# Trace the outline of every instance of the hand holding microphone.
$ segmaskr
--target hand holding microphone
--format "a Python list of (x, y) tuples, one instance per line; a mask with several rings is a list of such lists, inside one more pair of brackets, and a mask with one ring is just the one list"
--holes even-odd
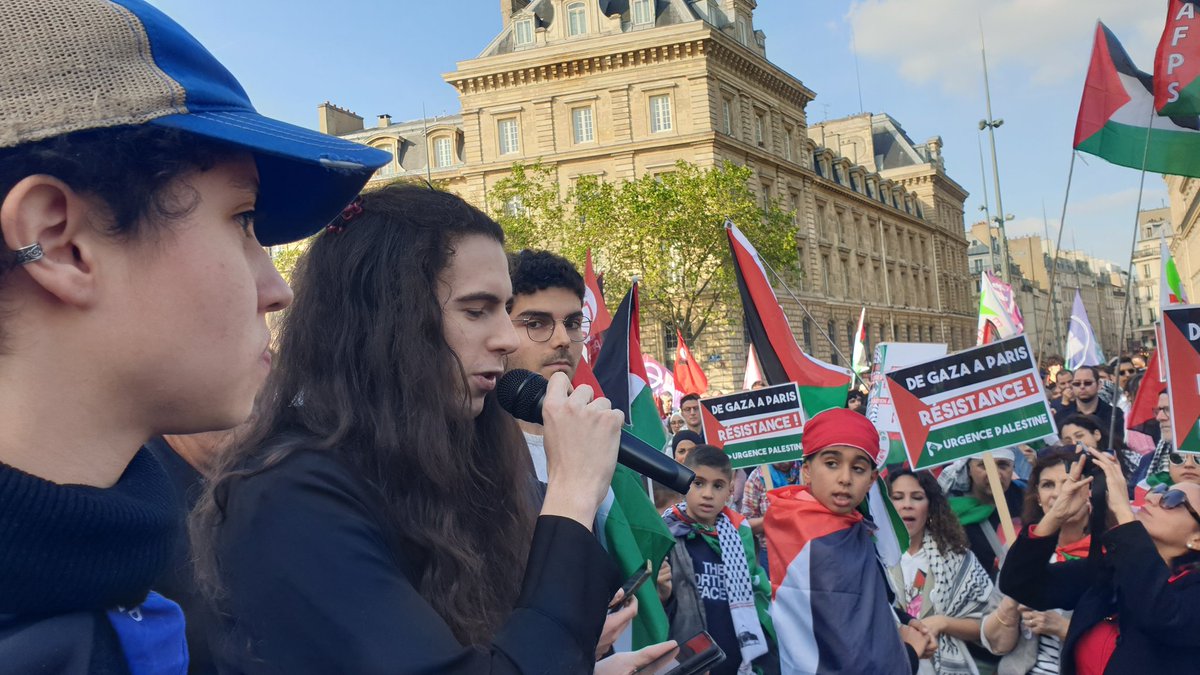
[[(496, 391), (499, 404), (517, 419), (546, 425), (546, 440), (548, 464), (551, 444), (551, 420), (557, 413), (551, 404), (551, 397), (558, 379), (566, 381), (566, 376), (556, 373), (547, 390), (547, 381), (539, 375), (526, 370), (517, 369), (506, 373), (499, 381)], [(694, 478), (694, 472), (668, 457), (658, 449), (654, 448), (619, 427), (625, 422), (623, 413), (614, 411), (620, 422), (618, 426), (620, 441), (617, 462), (680, 493), (687, 493)], [(581, 431), (567, 426), (562, 441), (568, 444), (579, 445), (584, 453), (592, 451), (586, 444), (590, 441), (581, 436)], [(590, 387), (580, 387), (572, 396), (585, 389), (590, 395)], [(606, 474), (606, 488), (611, 479), (611, 469)], [(595, 402), (603, 401), (608, 406), (607, 399), (599, 399)]]
[[(537, 422), (544, 424), (548, 482), (542, 514), (570, 517), (591, 530), (597, 509), (606, 496), (615, 466), (619, 431), (625, 419), (621, 412), (612, 410), (609, 401), (603, 398), (594, 399), (590, 387), (583, 386), (571, 391), (570, 381), (565, 374), (557, 373), (548, 381), (529, 372), (540, 381)], [(503, 377), (498, 387), (498, 397), (502, 406), (511, 413), (512, 409), (507, 405)]]

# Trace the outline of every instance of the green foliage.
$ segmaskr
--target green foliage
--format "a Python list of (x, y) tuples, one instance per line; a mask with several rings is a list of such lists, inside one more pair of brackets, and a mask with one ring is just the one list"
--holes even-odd
[[(673, 171), (613, 185), (593, 176), (582, 176), (564, 199), (560, 199), (555, 169), (541, 165), (515, 166), (513, 175), (494, 186), (489, 204), (506, 231), (511, 248), (537, 247), (555, 250), (580, 264), (590, 246), (597, 269), (605, 272), (607, 298), (615, 302), (628, 290), (634, 277), (640, 279), (643, 320), (678, 327), (690, 342), (713, 324), (740, 322), (740, 302), (723, 222), (731, 220), (740, 227), (768, 263), (780, 270), (793, 269), (797, 256), (792, 215), (773, 200), (763, 206), (749, 187), (752, 170), (729, 163), (707, 170), (679, 161)], [(516, 197), (525, 208), (504, 210)]]

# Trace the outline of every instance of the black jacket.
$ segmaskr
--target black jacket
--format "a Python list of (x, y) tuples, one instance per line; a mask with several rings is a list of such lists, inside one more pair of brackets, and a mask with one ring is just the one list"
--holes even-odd
[(135, 607), (145, 599), (153, 581), (169, 559), (179, 519), (167, 477), (150, 453), (142, 451), (134, 457), (116, 484), (106, 489), (77, 485), (59, 485), (0, 463), (0, 673), (122, 675), (130, 671), (125, 651), (107, 611), (118, 606)]
[(330, 452), (300, 450), (260, 473), (230, 482), (225, 519), (216, 541), (225, 593), (225, 642), (218, 648), (221, 672), (308, 674), (312, 673), (538, 673), (591, 673), (607, 604), (622, 580), (592, 532), (568, 518), (545, 516), (538, 518), (518, 605), (489, 646), (482, 649), (460, 646), (445, 622), (418, 593), (413, 581), (420, 578), (421, 552), (396, 552), (382, 522), (382, 496), (350, 473)]
[(1070, 675), (1075, 672), (1074, 650), (1081, 636), (1101, 621), (1115, 615), (1121, 633), (1105, 673), (1174, 673), (1195, 672), (1200, 662), (1200, 571), (1174, 575), (1160, 557), (1143, 525), (1136, 521), (1113, 528), (1103, 535), (1104, 554), (1098, 578), (1086, 560), (1049, 564), (1058, 538), (1030, 538), (1027, 527), (1009, 551), (999, 578), (1000, 591), (1037, 610), (1056, 608), (1075, 610), (1062, 651), (1061, 674)]

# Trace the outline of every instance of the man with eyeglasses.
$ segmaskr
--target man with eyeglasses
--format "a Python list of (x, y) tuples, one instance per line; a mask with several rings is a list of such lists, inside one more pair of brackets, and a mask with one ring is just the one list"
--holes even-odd
[[(547, 379), (557, 371), (573, 378), (584, 348), (590, 325), (583, 312), (584, 279), (568, 260), (549, 252), (525, 249), (509, 256), (509, 268), (514, 297), (508, 313), (520, 339), (517, 350), (508, 355), (506, 365), (508, 370), (523, 369), (538, 373)], [(539, 482), (547, 482), (546, 456), (544, 451), (542, 426), (519, 420), (518, 424), (524, 432)]]
[(1121, 410), (1100, 399), (1099, 395), (1100, 379), (1096, 368), (1092, 366), (1080, 366), (1073, 372), (1071, 384), (1075, 400), (1061, 408), (1055, 415), (1056, 425), (1061, 428), (1065, 420), (1073, 414), (1093, 415), (1099, 419), (1106, 428), (1110, 428), (1114, 415), (1116, 419), (1114, 428), (1113, 445), (1120, 448), (1123, 442), (1125, 429), (1124, 415)]
[(684, 396), (681, 401), (681, 407), (680, 411), (682, 415), (687, 429), (703, 436), (703, 426), (699, 394), (692, 393)]
[(1161, 432), (1161, 439), (1155, 451), (1146, 457), (1139, 466), (1136, 476), (1139, 480), (1144, 477), (1146, 485), (1173, 485), (1183, 482), (1200, 483), (1200, 455), (1192, 453), (1182, 453), (1175, 450), (1173, 441), (1169, 397), (1163, 390), (1159, 395), (1157, 404), (1154, 410)]

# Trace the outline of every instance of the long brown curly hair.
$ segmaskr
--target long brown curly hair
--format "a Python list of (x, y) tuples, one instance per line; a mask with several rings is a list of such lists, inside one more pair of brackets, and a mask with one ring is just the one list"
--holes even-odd
[(468, 375), (445, 339), (437, 288), (440, 273), (450, 264), (456, 242), (468, 236), (484, 236), (503, 243), (503, 232), (494, 221), (453, 194), (413, 186), (395, 185), (362, 195), (361, 212), (340, 231), (319, 234), (294, 271), (295, 300), (283, 318), (277, 357), (259, 402), (255, 421), (237, 446), (223, 456), (193, 517), (192, 533), (199, 577), (207, 594), (220, 609), (222, 597), (216, 542), (233, 479), (264, 471), (299, 449), (335, 453), (363, 483), (376, 489), (388, 507), (384, 517), (402, 559), (422, 561), (417, 591), (440, 615), (463, 644), (486, 644), (512, 611), (521, 586), (535, 519), (532, 461), (516, 423), (489, 394), (478, 417), (463, 415)]
[(943, 553), (965, 553), (969, 548), (969, 540), (950, 507), (948, 500), (934, 476), (928, 471), (914, 472), (906, 468), (891, 473), (888, 478), (889, 491), (897, 479), (903, 476), (912, 477), (925, 493), (929, 508), (926, 529), (932, 536), (939, 551)]

